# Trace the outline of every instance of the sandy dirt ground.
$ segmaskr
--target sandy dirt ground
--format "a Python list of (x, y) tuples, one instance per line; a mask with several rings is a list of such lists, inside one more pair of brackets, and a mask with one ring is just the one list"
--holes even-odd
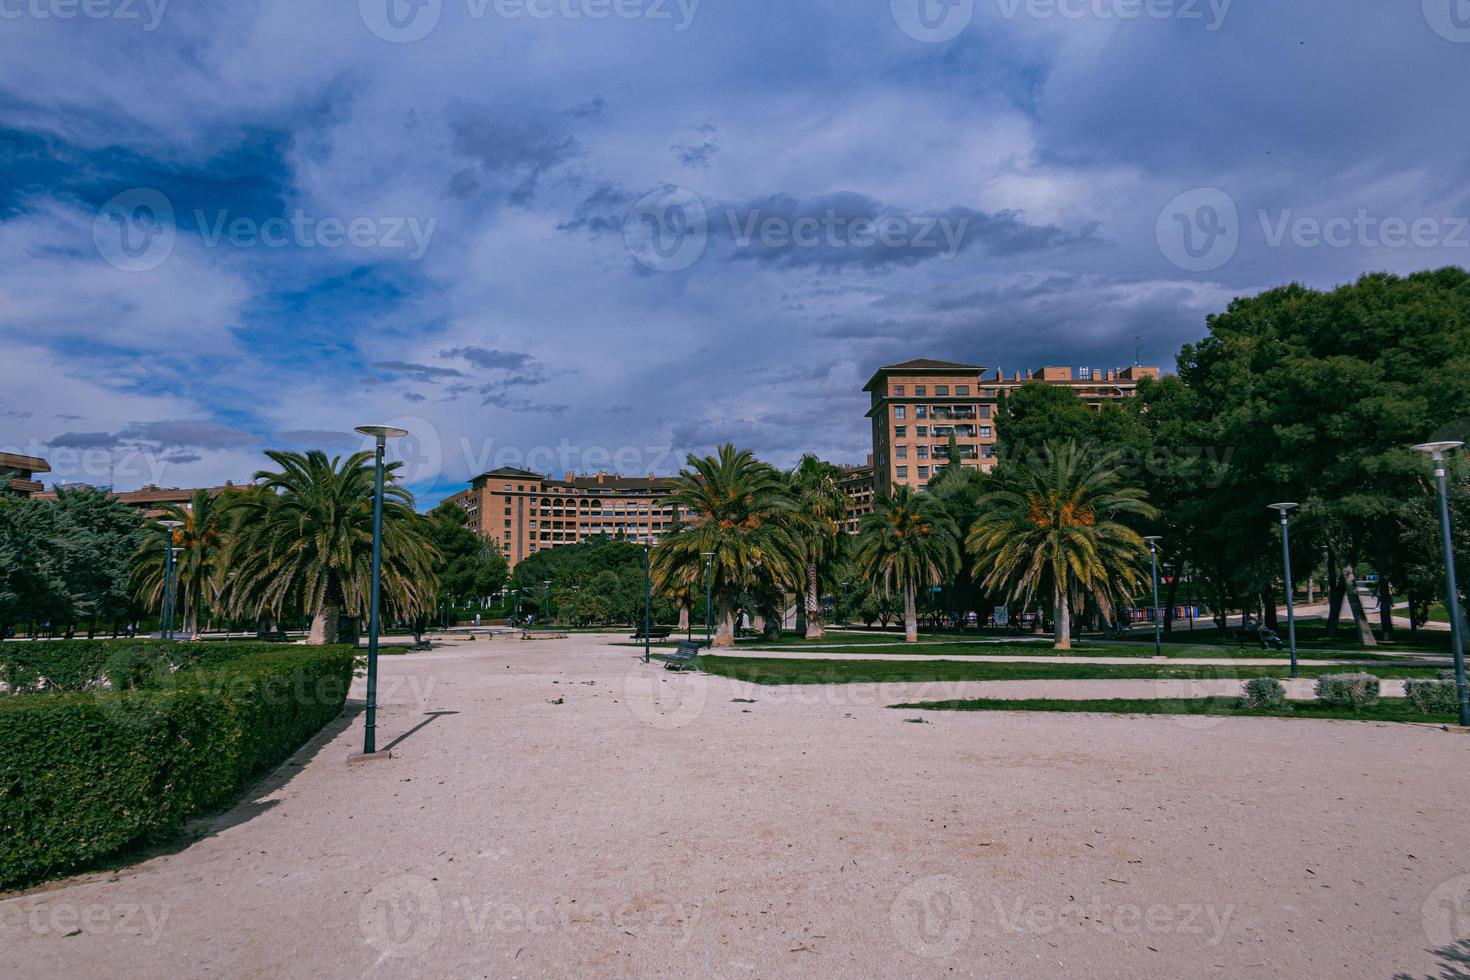
[[(391, 760), (348, 766), (361, 740), (361, 713), (350, 712), (230, 810), (196, 827), (198, 838), (124, 870), (72, 879), (0, 901), (0, 977), (89, 977), (996, 976), (1438, 976), (1445, 964), (1433, 951), (1470, 935), (1470, 808), (1462, 791), (1470, 737), (1430, 727), (1345, 722), (895, 711), (875, 688), (766, 688), (641, 665), (630, 650), (584, 636), (561, 641), (457, 644), (431, 654), (383, 658), (380, 744), (393, 743)], [(1129, 695), (1139, 682), (1088, 682), (1090, 691)]]

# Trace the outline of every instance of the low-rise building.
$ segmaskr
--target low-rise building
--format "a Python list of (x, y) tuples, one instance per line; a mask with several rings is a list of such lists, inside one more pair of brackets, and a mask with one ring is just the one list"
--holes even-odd
[(5, 492), (22, 497), (28, 497), (40, 494), (43, 490), (42, 483), (34, 478), (38, 474), (50, 472), (49, 464), (42, 458), (19, 454), (0, 452), (0, 477), (10, 474), (4, 486)]

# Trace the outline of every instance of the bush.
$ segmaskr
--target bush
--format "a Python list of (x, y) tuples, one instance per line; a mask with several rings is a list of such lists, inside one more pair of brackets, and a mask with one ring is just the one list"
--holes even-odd
[(106, 680), (112, 688), (122, 690), (146, 685), (179, 668), (224, 664), (252, 654), (282, 649), (282, 645), (252, 641), (227, 643), (221, 641), (186, 643), (146, 639), (125, 640), (15, 641), (0, 643), (0, 678), (13, 693), (72, 692), (100, 689)]
[(1380, 696), (1380, 680), (1376, 677), (1363, 672), (1322, 675), (1316, 682), (1315, 693), (1317, 700), (1325, 705), (1351, 708), (1355, 710), (1376, 705)]
[(1274, 677), (1255, 677), (1245, 682), (1239, 705), (1242, 709), (1286, 712), (1291, 710), (1291, 706), (1287, 699), (1285, 686)]
[[(77, 869), (129, 846), (176, 832), (183, 823), (225, 800), (256, 773), (279, 763), (341, 711), (352, 673), (354, 650), (346, 647), (298, 647), (234, 644), (232, 654), (203, 650), (197, 664), (160, 676), (144, 671), (139, 689), (22, 695), (0, 698), (0, 890)], [(147, 661), (148, 657), (125, 648), (91, 654), (92, 663)], [(79, 663), (86, 659), (80, 652), (65, 654)]]
[(1458, 712), (1458, 694), (1453, 671), (1440, 671), (1436, 680), (1405, 680), (1405, 696), (1416, 711), (1423, 714), (1457, 716)]

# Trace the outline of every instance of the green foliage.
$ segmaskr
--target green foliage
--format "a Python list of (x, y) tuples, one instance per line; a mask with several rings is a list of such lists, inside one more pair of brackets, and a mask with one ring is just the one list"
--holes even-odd
[[(582, 623), (642, 623), (645, 590), (644, 549), (642, 545), (625, 540), (599, 536), (572, 544), (562, 545), (530, 555), (516, 565), (509, 585), (519, 591), (523, 611), (533, 611), (544, 615), (553, 610), (559, 620), (570, 623), (575, 613)], [(651, 617), (653, 623), (668, 623), (677, 617), (677, 610), (666, 595), (655, 590)], [(547, 581), (551, 582), (551, 608), (546, 607)]]
[(177, 669), (228, 664), (245, 656), (282, 649), (280, 645), (253, 641), (180, 643), (150, 639), (123, 639), (103, 641), (87, 640), (15, 641), (0, 644), (0, 678), (12, 693), (75, 692), (100, 689), (108, 682), (114, 689), (140, 686), (146, 679), (164, 676)]
[(499, 591), (507, 581), (508, 569), (504, 555), (492, 541), (467, 528), (468, 517), (464, 509), (445, 501), (422, 519), (423, 534), (439, 555), (433, 567), (440, 588), (434, 607), (465, 605)]
[(1378, 677), (1365, 673), (1358, 672), (1321, 675), (1316, 682), (1314, 692), (1318, 701), (1326, 705), (1356, 709), (1374, 706), (1379, 701), (1380, 693), (1380, 682)]
[(917, 641), (917, 592), (920, 588), (938, 584), (951, 574), (959, 560), (959, 532), (942, 503), (931, 494), (900, 485), (890, 494), (875, 499), (874, 512), (865, 517), (860, 527), (853, 562), (873, 586), (890, 595), (895, 591), (902, 596), (906, 641)]
[[(173, 572), (178, 593), (176, 607), (182, 612), (185, 632), (196, 633), (201, 613), (217, 607), (227, 574), (223, 561), (224, 546), (226, 542), (229, 498), (219, 499), (203, 488), (193, 493), (188, 507), (170, 503), (160, 507), (135, 557), (132, 581), (142, 603), (149, 609), (162, 609), (166, 575), (166, 547), (177, 548)], [(170, 532), (156, 524), (158, 520), (178, 520), (183, 526)]]
[[(279, 763), (340, 712), (351, 678), (354, 651), (341, 647), (277, 647), (209, 666), (181, 670), (158, 680), (164, 686), (117, 692), (23, 695), (0, 698), (0, 888), (9, 888), (83, 867), (134, 844), (173, 834), (189, 819), (224, 801), (254, 774)], [(111, 655), (102, 651), (91, 659), (105, 662)]]
[(0, 498), (0, 637), (17, 625), (49, 623), (57, 630), (119, 623), (133, 612), (128, 578), (133, 556), (143, 538), (142, 521), (136, 510), (113, 499), (108, 493), (90, 488), (59, 489), (56, 502)]
[(1140, 487), (1126, 480), (1114, 454), (1081, 449), (1073, 442), (1047, 444), (1034, 458), (1003, 464), (993, 476), (992, 489), (979, 500), (981, 513), (966, 537), (966, 546), (988, 572), (984, 586), (1028, 605), (1038, 596), (1051, 596), (1056, 622), (1056, 648), (1069, 649), (1071, 597), (1074, 588), (1094, 601), (1107, 619), (1116, 603), (1135, 595), (1147, 578), (1142, 564), (1149, 559), (1147, 545), (1124, 520), (1152, 519), (1158, 515)]
[(1415, 709), (1425, 714), (1453, 717), (1457, 717), (1458, 709), (1458, 693), (1453, 671), (1443, 671), (1436, 680), (1417, 680), (1411, 679), (1405, 681), (1405, 696)]
[(1283, 684), (1274, 677), (1259, 677), (1250, 679), (1245, 682), (1239, 704), (1242, 709), (1287, 712), (1292, 710)]
[[(258, 487), (232, 496), (229, 509), (233, 524), (223, 561), (236, 576), (225, 588), (225, 606), (234, 617), (280, 616), (295, 603), (314, 615), (310, 643), (334, 643), (339, 613), (366, 616), (370, 594), (375, 478), (372, 453), (358, 452), (344, 459), (313, 451), (306, 454), (272, 451), (265, 454), (282, 469), (255, 473)], [(389, 465), (384, 494), (382, 552), (382, 597), (386, 614), (407, 619), (432, 611), (438, 585), (432, 568), (439, 556), (425, 535), (408, 490), (390, 479), (397, 463)]]

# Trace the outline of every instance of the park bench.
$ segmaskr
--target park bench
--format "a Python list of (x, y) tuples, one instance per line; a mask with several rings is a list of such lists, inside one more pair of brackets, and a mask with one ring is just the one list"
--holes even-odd
[(256, 635), (257, 640), (263, 642), (273, 642), (278, 643), (291, 642), (286, 632), (279, 631), (259, 631)]
[(1239, 648), (1243, 649), (1247, 639), (1258, 642), (1261, 649), (1273, 648), (1278, 650), (1283, 649), (1284, 644), (1280, 636), (1273, 630), (1268, 627), (1249, 621), (1239, 627), (1234, 628), (1233, 635)]
[(410, 650), (414, 652), (423, 651), (428, 651), (432, 650), (432, 645), (429, 639), (425, 638), (419, 638), (410, 646)]
[(665, 669), (680, 672), (694, 667), (696, 658), (703, 643), (687, 641), (679, 641), (675, 652), (665, 657)]
[(673, 627), (667, 626), (652, 626), (646, 632), (641, 628), (637, 629), (629, 638), (637, 640), (646, 638), (656, 640), (660, 640), (667, 639), (673, 631)]

